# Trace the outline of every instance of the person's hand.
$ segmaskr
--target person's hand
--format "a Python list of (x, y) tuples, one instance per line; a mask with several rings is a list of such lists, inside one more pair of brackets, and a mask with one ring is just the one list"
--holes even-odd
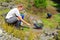
[(28, 26), (32, 25), (28, 23), (27, 23)]
[(33, 29), (34, 27), (34, 25), (32, 24), (27, 25), (29, 26), (29, 28)]
[(28, 27), (31, 28), (32, 28), (31, 24), (27, 23)]

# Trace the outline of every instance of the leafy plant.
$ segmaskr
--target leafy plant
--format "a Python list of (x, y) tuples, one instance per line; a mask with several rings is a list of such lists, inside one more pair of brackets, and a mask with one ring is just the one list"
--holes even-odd
[(47, 4), (46, 1), (48, 0), (34, 0), (34, 3), (37, 8), (41, 8), (41, 7), (45, 8)]

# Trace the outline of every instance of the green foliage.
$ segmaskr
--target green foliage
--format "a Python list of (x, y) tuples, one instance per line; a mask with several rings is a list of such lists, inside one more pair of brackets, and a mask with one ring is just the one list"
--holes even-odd
[(55, 7), (57, 8), (58, 12), (60, 12), (60, 4), (57, 4)]
[(57, 4), (55, 2), (48, 0), (47, 1), (47, 5), (56, 6)]
[(32, 31), (29, 33), (28, 40), (34, 40), (35, 36), (35, 32), (34, 34)]
[(28, 6), (27, 4), (28, 8), (29, 9), (32, 7), (31, 0), (28, 0)]
[[(35, 37), (35, 33), (29, 31), (28, 29), (29, 28), (24, 28), (24, 30), (18, 30), (16, 29), (12, 26), (10, 26), (6, 23), (2, 24), (2, 29), (3, 27), (5, 31), (9, 34), (13, 34), (15, 38), (16, 37), (17, 37), (21, 39), (21, 40), (25, 40), (24, 39), (26, 35), (26, 33), (24, 32), (28, 31), (30, 32), (28, 38), (28, 40), (33, 40)], [(41, 8), (41, 7), (45, 8), (47, 5), (46, 0), (34, 0), (34, 3), (37, 8)], [(52, 20), (48, 20), (44, 18), (42, 18), (42, 20), (44, 24), (45, 28), (47, 25), (47, 27), (54, 28), (55, 27), (55, 23), (57, 22), (54, 23)], [(60, 14), (56, 15), (55, 15), (54, 19), (55, 21), (59, 22), (60, 22)], [(9, 9), (5, 9), (5, 10), (0, 11), (0, 14), (5, 13), (9, 11)], [(21, 2), (20, 0), (15, 0), (14, 2), (17, 4)], [(3, 1), (0, 0), (0, 2), (5, 1), (7, 1), (5, 0), (1, 0)], [(31, 7), (31, 4), (27, 5), (30, 7)], [(3, 20), (3, 22), (4, 22), (3, 18), (2, 17), (1, 22)], [(58, 36), (60, 39), (60, 32)], [(25, 19), (28, 21), (30, 20)], [(8, 1), (10, 0), (7, 0)], [(29, 1), (30, 3), (30, 0)], [(53, 4), (53, 3), (52, 2), (52, 4)], [(31, 28), (31, 30), (32, 30), (32, 29)]]
[(51, 0), (50, 5), (55, 6), (57, 6), (57, 4), (52, 1)]
[(56, 14), (55, 16), (54, 14), (54, 19), (56, 22), (60, 22), (60, 14)]
[(13, 0), (4, 0), (5, 2), (9, 2), (8, 3), (12, 1)]
[(37, 8), (43, 7), (44, 9), (47, 5), (46, 1), (48, 0), (34, 0), (34, 3)]
[[(15, 28), (13, 25), (8, 25), (7, 23), (4, 22), (4, 24), (2, 23), (2, 25), (1, 25), (3, 29), (9, 34), (12, 34), (14, 37), (20, 38), (21, 40), (24, 40), (27, 34), (26, 34), (27, 30), (29, 31), (30, 33), (29, 33), (29, 37), (27, 37), (29, 40), (33, 40), (34, 39), (34, 35), (35, 33), (29, 31), (29, 28), (24, 28), (24, 30), (19, 30)], [(1, 20), (3, 19), (3, 16)], [(28, 29), (26, 30), (26, 29)], [(4, 21), (4, 20), (3, 20)]]
[(50, 27), (48, 28), (54, 29), (57, 25), (54, 19), (53, 20), (49, 20), (44, 18), (42, 18), (43, 23), (45, 27)]
[(14, 3), (17, 4), (21, 3), (21, 0), (15, 0)]
[(11, 33), (15, 36), (13, 37), (17, 37), (21, 39), (22, 40), (24, 40), (25, 34), (25, 32), (21, 30), (14, 29), (13, 33)]
[[(25, 32), (27, 31), (23, 31), (26, 29), (22, 30), (18, 30), (12, 26), (12, 27), (7, 24), (3, 24), (2, 27), (8, 34), (12, 34), (13, 36), (21, 39), (22, 40), (24, 40), (27, 34)], [(34, 38), (35, 33), (31, 32), (29, 32), (29, 36), (28, 38), (27, 36), (28, 40), (33, 40)]]
[(0, 0), (0, 2), (3, 2), (5, 0)]
[(4, 13), (6, 13), (11, 9), (3, 9), (5, 10), (0, 10), (0, 15)]
[(31, 30), (29, 27), (25, 26), (24, 25), (23, 31), (27, 31)]

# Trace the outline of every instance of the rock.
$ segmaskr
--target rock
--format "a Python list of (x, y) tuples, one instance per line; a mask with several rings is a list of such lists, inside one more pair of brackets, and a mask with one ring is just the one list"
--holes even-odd
[(3, 32), (1, 28), (0, 30), (0, 37), (4, 36), (3, 35)]
[(7, 8), (7, 7), (0, 6), (0, 9), (1, 11)]
[(3, 2), (1, 6), (6, 7), (8, 7), (9, 3), (5, 2)]
[(40, 39), (42, 40), (46, 40), (53, 39), (54, 36), (50, 35), (52, 36), (47, 35), (47, 37), (45, 34), (41, 34)]
[(48, 38), (46, 37), (49, 37), (44, 35), (46, 34), (41, 34), (40, 39), (43, 40), (48, 40)]
[(4, 29), (0, 27), (0, 40), (21, 40), (19, 38), (13, 37), (13, 35), (12, 34), (8, 35), (6, 31), (2, 30)]
[(12, 40), (21, 40), (19, 39), (14, 37), (12, 38), (10, 39)]
[(60, 30), (60, 26), (57, 26), (56, 29), (59, 30)]
[(15, 7), (14, 5), (9, 5), (8, 8), (11, 9)]
[(11, 9), (17, 6), (12, 2), (10, 2), (8, 6), (9, 9)]
[(15, 7), (15, 4), (11, 2), (12, 3), (2, 2), (4, 3), (0, 3), (0, 7), (1, 5), (0, 10), (2, 10), (7, 8), (11, 9)]
[(0, 6), (0, 10), (3, 10), (3, 8), (4, 7)]

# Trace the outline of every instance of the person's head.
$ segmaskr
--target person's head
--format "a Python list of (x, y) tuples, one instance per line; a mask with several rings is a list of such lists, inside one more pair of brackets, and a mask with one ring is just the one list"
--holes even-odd
[(21, 4), (19, 5), (18, 6), (18, 10), (20, 11), (24, 10), (24, 8), (22, 4)]

